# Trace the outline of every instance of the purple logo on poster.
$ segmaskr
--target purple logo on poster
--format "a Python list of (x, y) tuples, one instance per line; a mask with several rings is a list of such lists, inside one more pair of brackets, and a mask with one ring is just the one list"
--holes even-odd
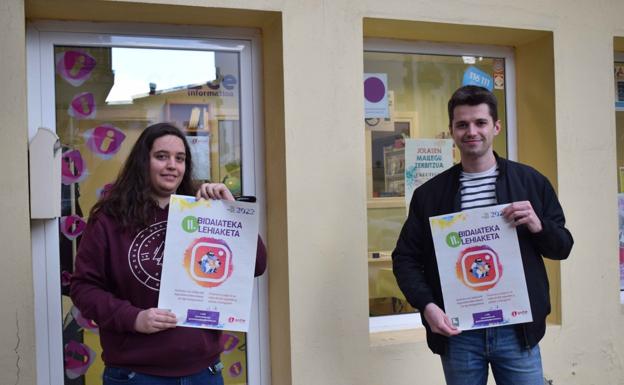
[(200, 326), (213, 326), (218, 325), (219, 321), (219, 312), (201, 310), (197, 310), (189, 309), (187, 312), (187, 318), (185, 323), (192, 324)]
[(106, 160), (109, 159), (119, 151), (126, 136), (120, 129), (109, 124), (105, 124), (91, 129), (85, 132), (84, 135), (87, 147), (96, 155), (101, 158)]
[(83, 52), (70, 50), (60, 53), (56, 55), (56, 71), (60, 77), (61, 77), (70, 84), (75, 87), (82, 85), (90, 76), (96, 65), (96, 60), (88, 54)]
[(384, 82), (378, 77), (374, 77), (372, 76), (364, 81), (364, 92), (366, 100), (372, 103), (378, 103), (383, 99), (386, 94), (386, 88)]
[(228, 333), (224, 333), (221, 337), (222, 347), (223, 345), (224, 351), (222, 351), (226, 354), (231, 352), (232, 351), (238, 346), (239, 342), (239, 338), (233, 334)]
[(80, 216), (74, 215), (69, 216), (64, 216), (60, 218), (60, 223), (61, 231), (69, 240), (73, 240), (80, 236), (86, 227), (86, 223)]
[(503, 318), (503, 314), (502, 310), (492, 310), (492, 311), (473, 313), (473, 318), (474, 326), (484, 326), (494, 324), (498, 324), (503, 323), (504, 319)]
[(77, 119), (91, 119), (95, 117), (96, 108), (95, 107), (95, 99), (93, 94), (89, 92), (86, 92), (75, 95), (71, 102), (68, 110), (68, 114), (73, 117)]
[(75, 379), (85, 374), (93, 362), (96, 355), (94, 351), (86, 345), (85, 345), (74, 340), (70, 340), (64, 347), (64, 351), (65, 373), (69, 379)]
[(77, 150), (70, 150), (63, 153), (62, 158), (62, 183), (66, 185), (70, 185), (81, 181), (86, 177), (85, 166), (81, 153)]
[(228, 371), (230, 376), (231, 377), (235, 378), (241, 375), (242, 373), (242, 365), (240, 361), (238, 361), (231, 365)]

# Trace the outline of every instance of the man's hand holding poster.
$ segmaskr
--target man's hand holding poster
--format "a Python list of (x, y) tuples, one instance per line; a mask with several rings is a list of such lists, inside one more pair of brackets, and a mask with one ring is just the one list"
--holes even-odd
[(503, 218), (501, 211), (507, 205), (499, 205), (429, 218), (430, 222), (444, 301), (445, 311), (454, 326), (464, 330), (528, 322), (532, 322), (532, 317), (516, 229)]
[(247, 331), (251, 306), (258, 231), (258, 221), (256, 203), (232, 202), (220, 200), (204, 200), (196, 201), (194, 197), (172, 195), (170, 202), (158, 307), (170, 310), (176, 314), (179, 326), (238, 331)]

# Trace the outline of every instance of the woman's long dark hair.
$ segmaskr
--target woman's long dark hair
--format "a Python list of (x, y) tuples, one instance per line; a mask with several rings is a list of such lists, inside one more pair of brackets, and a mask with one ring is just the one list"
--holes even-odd
[(185, 172), (177, 190), (177, 194), (188, 195), (195, 195), (195, 189), (191, 178), (192, 172), (192, 161), (190, 148), (183, 133), (176, 127), (167, 123), (159, 123), (147, 127), (141, 134), (135, 143), (120, 173), (110, 189), (102, 194), (101, 198), (93, 207), (90, 212), (90, 217), (99, 212), (112, 216), (125, 228), (138, 228), (148, 225), (153, 219), (154, 211), (157, 206), (152, 194), (152, 188), (150, 176), (150, 152), (156, 139), (168, 135), (172, 135), (181, 139), (184, 144), (186, 156), (185, 163)]

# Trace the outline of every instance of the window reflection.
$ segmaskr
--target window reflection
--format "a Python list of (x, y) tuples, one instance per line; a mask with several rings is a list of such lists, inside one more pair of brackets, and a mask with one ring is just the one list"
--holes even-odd
[[(239, 53), (135, 48), (55, 46), (55, 82), (56, 128), (62, 144), (63, 154), (62, 217), (59, 222), (59, 242), (62, 290), (62, 312), (64, 320), (63, 341), (66, 384), (100, 385), (103, 366), (96, 325), (91, 321), (84, 319), (72, 305), (68, 292), (75, 255), (88, 214), (102, 192), (116, 177), (133, 144), (146, 126), (163, 121), (172, 122), (184, 131), (192, 150), (195, 174), (193, 179), (225, 182), (235, 195), (241, 195), (241, 151)], [(245, 333), (223, 333), (225, 350), (221, 357), (225, 366), (224, 373), (225, 384), (247, 384), (246, 337)]]
[[(369, 316), (380, 316), (414, 312), (401, 293), (392, 274), (390, 254), (394, 247), (407, 213), (406, 203), (411, 197), (405, 197), (405, 144), (407, 140), (420, 139), (449, 139), (447, 103), (452, 93), (466, 81), (481, 81), (492, 89), (499, 101), (499, 114), (502, 130), (495, 140), (494, 149), (503, 157), (507, 157), (505, 98), (504, 60), (500, 58), (491, 58), (480, 56), (462, 56), (411, 54), (380, 52), (364, 52), (364, 73), (369, 74), (383, 74), (387, 75), (388, 108), (390, 117), (384, 118), (369, 118), (364, 121), (367, 143), (367, 200), (369, 283)], [(453, 158), (458, 161), (458, 156), (453, 149)]]

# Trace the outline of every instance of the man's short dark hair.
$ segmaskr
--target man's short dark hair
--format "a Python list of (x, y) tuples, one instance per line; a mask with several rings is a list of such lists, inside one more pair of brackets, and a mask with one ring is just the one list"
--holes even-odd
[(478, 86), (468, 85), (460, 88), (455, 91), (448, 103), (449, 127), (452, 127), (453, 117), (455, 107), (464, 105), (475, 106), (484, 103), (488, 105), (490, 114), (495, 123), (498, 119), (498, 111), (497, 113), (498, 103), (494, 94), (485, 88)]

